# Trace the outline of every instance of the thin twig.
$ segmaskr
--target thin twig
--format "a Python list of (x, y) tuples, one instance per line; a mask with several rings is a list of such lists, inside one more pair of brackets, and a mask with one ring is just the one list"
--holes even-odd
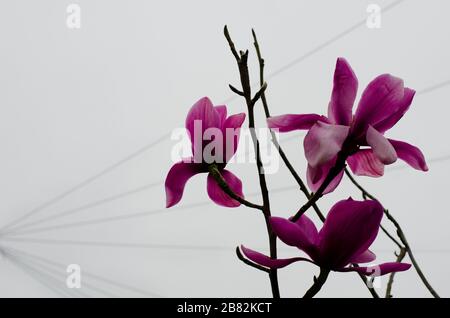
[[(397, 230), (397, 234), (400, 240), (404, 246), (410, 259), (420, 278), (426, 287), (432, 295), (436, 298), (440, 298), (440, 297), (428, 281), (416, 260), (411, 248), (402, 229), (400, 225), (397, 221), (390, 213), (387, 209), (384, 209), (384, 213), (390, 222), (391, 221)], [(372, 195), (363, 187), (356, 180), (346, 168), (345, 170), (346, 174), (352, 183), (367, 197), (378, 202), (377, 198)]]
[(308, 290), (303, 297), (304, 298), (312, 298), (319, 292), (326, 281), (330, 272), (330, 270), (322, 268), (321, 267), (319, 277), (314, 277), (314, 282), (312, 286)]
[[(292, 175), (302, 191), (309, 201), (312, 196), (305, 184), (295, 169), (290, 162), (278, 141), (277, 137), (274, 131), (270, 129), (271, 137), (272, 142), (278, 151), (284, 163)], [(262, 56), (261, 51), (257, 37), (256, 32), (252, 28), (252, 33), (254, 41), (254, 45), (257, 55), (259, 64), (260, 76), (260, 84), (261, 86), (265, 84), (264, 73), (265, 61)], [(269, 107), (265, 93), (265, 90), (261, 95), (261, 100), (263, 107), (266, 119), (271, 118)], [(358, 274), (368, 289), (371, 294), (374, 298), (379, 298), (378, 294), (374, 289), (367, 284), (367, 280), (365, 276), (361, 274)], [(313, 202), (312, 205), (317, 215), (322, 222), (325, 222), (325, 217), (315, 202)], [(358, 266), (355, 263), (354, 266)]]
[(257, 269), (264, 272), (269, 273), (270, 273), (270, 269), (269, 269), (258, 264), (252, 262), (245, 258), (242, 254), (239, 248), (240, 247), (236, 247), (236, 253), (239, 260), (240, 260), (247, 265)]
[(257, 209), (262, 211), (263, 210), (263, 206), (256, 204), (253, 203), (246, 200), (238, 195), (231, 189), (226, 181), (223, 177), (218, 168), (215, 164), (210, 164), (212, 165), (209, 165), (208, 169), (211, 175), (215, 180), (223, 191), (229, 196), (233, 199), (246, 206), (250, 208)]
[[(248, 69), (248, 51), (238, 53), (228, 31), (227, 26), (224, 26), (224, 34), (228, 42), (231, 51), (236, 60), (238, 66), (242, 88), (248, 111), (249, 128), (255, 151), (256, 163), (263, 202), (263, 212), (269, 239), (270, 257), (276, 259), (277, 257), (276, 236), (272, 229), (270, 222), (270, 217), (271, 215), (269, 194), (266, 182), (263, 164), (261, 158), (259, 141), (255, 132), (254, 105), (264, 92), (263, 88), (252, 98), (251, 87)], [(271, 284), (272, 292), (274, 298), (279, 298), (280, 296), (277, 271), (276, 269), (270, 269), (269, 276)]]
[(330, 170), (328, 174), (323, 182), (317, 191), (311, 197), (298, 211), (292, 218), (292, 221), (295, 222), (312, 206), (322, 197), (326, 189), (330, 184), (342, 171), (346, 165), (345, 160), (346, 162), (347, 155), (346, 151), (342, 150), (337, 156), (337, 160), (334, 166)]
[(242, 92), (233, 86), (234, 85), (229, 84), (229, 89), (230, 87), (231, 91), (240, 96), (244, 96), (243, 92)]
[[(270, 129), (271, 137), (272, 142), (279, 153), (284, 163), (292, 175), (299, 186), (301, 191), (304, 193), (308, 200), (311, 198), (311, 194), (305, 184), (292, 165), (286, 155), (284, 151), (280, 145), (275, 132)], [(254, 41), (254, 44), (258, 59), (259, 65), (260, 85), (262, 86), (266, 83), (264, 79), (264, 73), (265, 61), (262, 56), (258, 40), (255, 32), (252, 28), (252, 33)], [(263, 106), (266, 119), (270, 118), (270, 112), (266, 96), (264, 90), (261, 95), (261, 101)], [(320, 220), (323, 222), (325, 221), (325, 217), (316, 204), (314, 202), (313, 207)]]
[(399, 242), (398, 241), (398, 240), (394, 238), (392, 234), (387, 231), (387, 230), (384, 226), (380, 224), (380, 227), (381, 229), (390, 240), (391, 238), (391, 241), (395, 243), (399, 248), (400, 249), (404, 249), (404, 246)]
[(256, 93), (251, 102), (252, 108), (256, 103), (261, 97), (264, 93), (267, 87), (267, 83), (263, 83), (260, 88), (258, 92)]
[[(368, 278), (364, 275), (360, 273), (358, 273), (359, 276), (364, 283), (367, 288), (374, 299), (375, 298), (380, 298), (380, 297), (376, 291), (372, 284), (369, 284)], [(355, 267), (359, 267), (359, 265), (357, 264), (352, 264), (351, 266)]]
[[(392, 298), (392, 291), (394, 280), (395, 272), (393, 272), (389, 275), (389, 279), (387, 285), (386, 291), (385, 298)], [(400, 248), (400, 251), (398, 255), (397, 256), (396, 262), (400, 263), (405, 258), (406, 254), (406, 248)]]

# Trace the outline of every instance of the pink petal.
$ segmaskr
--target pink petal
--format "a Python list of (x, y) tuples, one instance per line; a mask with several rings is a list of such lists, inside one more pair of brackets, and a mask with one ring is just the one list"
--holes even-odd
[(338, 58), (334, 76), (334, 85), (328, 111), (328, 117), (334, 124), (345, 125), (350, 125), (352, 118), (352, 108), (356, 97), (358, 86), (358, 80), (351, 67), (344, 58)]
[(299, 257), (284, 259), (273, 259), (263, 254), (253, 250), (247, 248), (241, 245), (241, 249), (244, 255), (250, 260), (255, 263), (263, 266), (268, 268), (277, 269), (285, 267), (295, 262), (302, 261), (312, 262), (305, 258)]
[(408, 270), (411, 266), (411, 264), (395, 262), (382, 263), (383, 264), (366, 267), (347, 267), (336, 271), (345, 272), (357, 272), (364, 275), (373, 277), (382, 276), (394, 272), (400, 272)]
[(351, 199), (340, 201), (332, 207), (319, 234), (320, 246), (320, 265), (333, 269), (338, 269), (344, 267), (351, 262), (351, 260), (359, 256), (368, 249), (375, 239), (378, 233), (379, 227), (383, 214), (383, 207), (376, 201), (355, 201)]
[[(240, 206), (240, 203), (229, 196), (222, 190), (214, 178), (208, 173), (207, 182), (207, 190), (208, 194), (212, 201), (221, 206), (228, 207), (232, 208)], [(220, 172), (230, 188), (234, 193), (240, 197), (244, 198), (242, 188), (242, 184), (241, 180), (228, 170), (224, 169)]]
[(388, 74), (384, 74), (374, 79), (367, 87), (363, 93), (354, 118), (354, 127), (353, 127), (355, 135), (363, 134), (369, 125), (375, 126), (398, 111), (402, 103), (404, 96), (404, 88), (402, 80)]
[(317, 121), (327, 121), (327, 119), (323, 116), (315, 114), (302, 114), (298, 115), (290, 114), (285, 115), (274, 116), (267, 119), (268, 127), (272, 129), (277, 129), (281, 132), (288, 132), (296, 130), (307, 130), (311, 128)]
[(359, 176), (380, 177), (384, 175), (384, 165), (374, 154), (372, 149), (365, 149), (357, 151), (357, 153), (347, 158), (347, 162), (349, 166), (353, 173)]
[(309, 165), (315, 167), (327, 163), (335, 157), (341, 149), (343, 144), (349, 133), (349, 127), (347, 126), (327, 124), (319, 121), (310, 129), (304, 140), (305, 155)]
[(191, 177), (197, 174), (202, 172), (206, 172), (200, 165), (192, 162), (193, 158), (190, 158), (177, 163), (172, 166), (168, 173), (165, 181), (166, 201), (166, 207), (168, 208), (178, 203), (181, 199), (183, 195), (184, 189), (187, 182)]
[(304, 251), (313, 259), (316, 254), (316, 245), (318, 237), (318, 232), (314, 224), (306, 215), (302, 215), (299, 220), (295, 223), (289, 220), (283, 218), (277, 217), (272, 217), (270, 220), (271, 225), (274, 232), (285, 244), (296, 247)]
[(219, 121), (220, 123), (218, 127), (222, 127), (227, 117), (227, 109), (226, 105), (217, 105), (219, 106), (214, 106), (214, 108), (218, 114), (220, 119)]
[(389, 139), (390, 142), (394, 147), (398, 157), (405, 162), (415, 169), (425, 171), (429, 170), (425, 159), (423, 154), (420, 149), (416, 147), (405, 142)]
[[(192, 106), (187, 116), (186, 120), (185, 125), (190, 137), (193, 148), (194, 156), (196, 159), (201, 158), (204, 142), (204, 132), (209, 128), (221, 128), (220, 122), (221, 120), (221, 116), (214, 107), (212, 103), (208, 97), (203, 97)], [(218, 110), (223, 112), (223, 108)], [(196, 160), (197, 163), (201, 160)]]
[(350, 260), (350, 263), (368, 263), (373, 261), (376, 259), (376, 255), (371, 251), (370, 250), (366, 250), (366, 251), (354, 257)]
[(366, 137), (367, 142), (371, 147), (375, 155), (383, 164), (388, 165), (394, 163), (397, 159), (397, 154), (394, 148), (387, 138), (384, 137), (384, 136), (371, 126), (369, 126), (367, 130)]
[(384, 133), (395, 125), (404, 115), (408, 110), (412, 102), (416, 92), (414, 90), (407, 88), (404, 89), (404, 94), (403, 98), (399, 104), (398, 110), (390, 116), (375, 125), (374, 128), (378, 130), (379, 132)]
[[(328, 163), (316, 167), (312, 167), (308, 165), (307, 170), (307, 181), (308, 185), (312, 192), (317, 192), (320, 187), (325, 180), (330, 170), (335, 164), (336, 158)], [(342, 171), (338, 176), (334, 178), (332, 182), (328, 185), (323, 194), (327, 194), (333, 192), (340, 183), (343, 177), (344, 171)]]
[(240, 134), (240, 129), (246, 117), (246, 113), (241, 113), (229, 116), (225, 121), (223, 125), (224, 143), (223, 149), (225, 152), (224, 163), (228, 162), (235, 153), (236, 153), (238, 146)]

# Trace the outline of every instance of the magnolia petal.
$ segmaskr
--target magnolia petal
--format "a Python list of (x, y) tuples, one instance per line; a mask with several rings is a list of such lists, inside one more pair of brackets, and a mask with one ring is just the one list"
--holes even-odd
[(376, 255), (371, 251), (370, 250), (366, 250), (366, 251), (354, 257), (350, 260), (350, 263), (368, 263), (373, 261), (376, 259)]
[(394, 147), (398, 157), (409, 165), (415, 169), (423, 171), (427, 171), (429, 170), (424, 156), (420, 149), (416, 147), (405, 142), (389, 139), (389, 141)]
[(393, 146), (388, 139), (384, 137), (384, 136), (371, 126), (369, 126), (366, 135), (366, 139), (367, 143), (371, 146), (374, 153), (383, 164), (388, 165), (394, 163), (397, 159), (397, 154)]
[(197, 162), (201, 161), (203, 154), (203, 147), (205, 143), (204, 138), (204, 134), (207, 129), (212, 128), (221, 128), (220, 124), (221, 118), (219, 114), (208, 97), (203, 97), (192, 106), (186, 118), (185, 125), (190, 137), (194, 156)]
[(368, 249), (377, 236), (380, 224), (383, 214), (383, 208), (379, 202), (370, 200), (362, 201), (355, 201), (351, 199), (340, 201), (332, 207), (319, 234), (319, 238), (321, 265), (333, 269), (345, 267), (351, 260), (360, 255)]
[(224, 163), (228, 162), (233, 156), (236, 152), (238, 147), (240, 135), (240, 130), (243, 123), (245, 121), (246, 115), (245, 113), (240, 113), (229, 116), (224, 123), (222, 128), (224, 136), (223, 141), (224, 139), (223, 152), (225, 150)]
[(398, 111), (403, 100), (404, 94), (404, 87), (403, 80), (400, 79), (388, 74), (383, 74), (374, 79), (366, 88), (363, 93), (354, 117), (354, 131), (355, 135), (363, 134), (369, 125), (375, 126)]
[(226, 105), (217, 105), (219, 106), (214, 106), (214, 108), (218, 114), (220, 119), (219, 122), (220, 122), (219, 127), (223, 127), (222, 126), (225, 121), (227, 117), (227, 109)]
[(200, 164), (193, 163), (191, 158), (177, 163), (172, 166), (168, 173), (165, 181), (166, 203), (166, 207), (168, 208), (178, 203), (182, 198), (185, 186), (188, 180), (195, 175), (202, 172), (206, 172), (202, 168)]
[(267, 119), (267, 124), (270, 129), (277, 129), (281, 132), (288, 132), (296, 130), (307, 130), (311, 128), (316, 122), (321, 121), (327, 121), (326, 117), (316, 114), (301, 114), (297, 115), (293, 114), (288, 114), (286, 115), (274, 116)]
[(265, 267), (273, 269), (277, 269), (285, 267), (295, 262), (302, 261), (313, 263), (311, 260), (305, 258), (299, 257), (290, 258), (284, 259), (273, 259), (263, 254), (245, 247), (241, 244), (241, 249), (246, 258), (257, 264), (261, 265)]
[(358, 82), (357, 78), (348, 62), (343, 58), (338, 58), (337, 61), (334, 76), (334, 84), (331, 99), (328, 110), (328, 117), (334, 124), (345, 125), (350, 125), (352, 118), (352, 108), (356, 97), (358, 86)]
[(397, 111), (390, 116), (376, 124), (374, 127), (376, 129), (380, 132), (383, 133), (393, 127), (404, 115), (408, 111), (416, 92), (409, 88), (404, 88), (404, 94), (403, 99), (400, 101), (399, 106)]
[[(211, 174), (208, 174), (207, 181), (207, 190), (208, 194), (212, 201), (221, 206), (228, 207), (232, 208), (240, 206), (240, 203), (232, 198), (227, 194), (221, 188)], [(242, 188), (242, 184), (241, 180), (228, 170), (224, 169), (221, 172), (223, 178), (227, 183), (230, 189), (237, 195), (242, 198), (244, 198)]]
[(294, 223), (290, 220), (278, 217), (273, 217), (270, 219), (270, 223), (274, 232), (285, 244), (296, 247), (305, 252), (312, 258), (314, 258), (316, 251), (316, 245), (318, 238), (318, 233), (317, 229), (314, 224), (306, 215), (302, 215), (299, 220)]
[(372, 277), (376, 277), (385, 275), (390, 273), (397, 272), (402, 272), (408, 270), (411, 266), (411, 264), (395, 262), (390, 262), (377, 265), (365, 267), (349, 267), (337, 270), (341, 272), (357, 272), (364, 275)]
[(357, 152), (357, 153), (347, 158), (347, 162), (352, 172), (356, 175), (361, 176), (380, 177), (384, 175), (384, 169), (385, 165), (379, 160), (377, 156), (375, 156), (372, 149), (364, 149)]
[[(317, 192), (320, 187), (325, 180), (330, 170), (334, 165), (336, 160), (334, 159), (328, 163), (317, 167), (312, 167), (308, 164), (307, 171), (307, 181), (308, 185), (312, 192)], [(323, 194), (327, 194), (333, 192), (337, 187), (340, 183), (342, 179), (344, 174), (344, 170), (336, 176), (330, 183), (326, 188)]]
[(333, 159), (340, 151), (344, 142), (348, 135), (350, 127), (346, 126), (328, 124), (319, 121), (310, 129), (304, 140), (304, 145), (305, 155), (309, 165), (315, 167), (326, 163)]

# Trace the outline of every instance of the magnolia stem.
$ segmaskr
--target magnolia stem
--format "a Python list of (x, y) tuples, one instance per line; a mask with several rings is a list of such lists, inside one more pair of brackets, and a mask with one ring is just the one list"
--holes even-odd
[[(271, 137), (272, 142), (278, 151), (281, 158), (293, 177), (308, 200), (310, 200), (313, 195), (309, 191), (305, 184), (290, 162), (278, 141), (277, 137), (273, 130), (270, 129)], [(252, 33), (254, 41), (254, 45), (257, 55), (259, 64), (260, 86), (267, 85), (264, 78), (264, 73), (265, 61), (262, 56), (258, 40), (255, 32), (252, 28)], [(261, 95), (261, 100), (263, 107), (266, 119), (271, 117), (269, 108), (266, 96), (264, 90)], [(375, 298), (379, 298), (379, 296), (372, 286), (367, 285), (367, 279), (364, 275), (360, 274), (359, 275), (361, 279), (368, 289), (371, 294)], [(325, 217), (315, 202), (312, 202), (311, 204), (322, 223), (325, 221)], [(355, 263), (354, 266), (358, 266)]]
[(241, 260), (241, 261), (249, 266), (264, 272), (269, 273), (270, 273), (270, 269), (267, 268), (255, 263), (250, 261), (243, 256), (239, 248), (240, 247), (236, 247), (236, 254), (239, 260)]
[(263, 206), (255, 204), (246, 200), (235, 193), (234, 192), (229, 186), (226, 181), (223, 177), (218, 168), (216, 164), (212, 164), (208, 166), (208, 170), (211, 175), (215, 180), (224, 192), (233, 199), (246, 206), (250, 208), (258, 209), (259, 210), (263, 210)]
[(302, 298), (312, 298), (319, 292), (326, 281), (330, 272), (330, 270), (322, 268), (321, 267), (319, 277), (314, 277), (314, 283), (310, 288), (305, 294)]
[[(398, 237), (404, 246), (409, 257), (415, 269), (423, 283), (432, 295), (436, 298), (440, 298), (440, 297), (428, 281), (425, 276), (415, 258), (411, 248), (401, 227), (397, 221), (390, 213), (387, 209), (384, 209), (384, 213), (386, 216), (396, 228)], [(368, 198), (378, 201), (377, 198), (372, 195), (361, 185), (360, 185), (346, 168), (346, 173), (351, 182)]]
[(347, 157), (345, 151), (341, 151), (337, 156), (337, 160), (334, 166), (330, 170), (324, 181), (319, 188), (317, 192), (314, 193), (311, 197), (299, 210), (291, 219), (294, 223), (312, 206), (322, 197), (326, 189), (329, 185), (342, 171), (345, 168), (346, 164), (345, 162)]
[[(267, 86), (264, 83), (254, 97), (252, 97), (250, 81), (247, 62), (248, 60), (248, 51), (237, 53), (235, 46), (228, 32), (227, 25), (224, 28), (224, 34), (228, 42), (231, 51), (236, 60), (238, 66), (242, 89), (242, 93), (247, 105), (250, 132), (255, 151), (256, 163), (263, 202), (262, 210), (264, 215), (267, 230), (269, 238), (270, 258), (277, 259), (277, 245), (276, 236), (272, 229), (270, 222), (270, 215), (271, 217), (269, 194), (266, 182), (263, 164), (261, 158), (259, 141), (255, 132), (254, 104), (261, 98)], [(269, 274), (272, 292), (274, 298), (279, 298), (280, 296), (277, 271), (276, 269), (270, 269)]]
[[(270, 129), (272, 143), (273, 143), (284, 163), (292, 175), (302, 191), (309, 200), (312, 196), (305, 184), (296, 171), (290, 162), (281, 146), (278, 141), (278, 140), (274, 131)], [(264, 79), (264, 73), (265, 61), (262, 56), (258, 40), (257, 39), (255, 31), (252, 28), (252, 33), (254, 41), (254, 44), (258, 59), (259, 64), (260, 86), (267, 85)], [(261, 95), (261, 100), (263, 107), (266, 119), (271, 117), (269, 108), (266, 96), (264, 90)], [(325, 217), (316, 204), (314, 202), (313, 207), (320, 220), (323, 222), (325, 221)]]
[[(394, 281), (395, 272), (393, 272), (389, 275), (389, 279), (387, 285), (386, 291), (385, 298), (392, 298), (392, 289)], [(401, 263), (404, 258), (406, 255), (406, 248), (402, 247), (404, 248), (401, 248), (396, 260), (396, 262)]]

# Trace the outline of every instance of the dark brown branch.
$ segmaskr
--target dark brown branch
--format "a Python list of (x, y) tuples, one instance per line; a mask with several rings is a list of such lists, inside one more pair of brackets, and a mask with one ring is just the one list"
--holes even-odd
[(267, 83), (263, 83), (260, 88), (258, 92), (256, 93), (251, 102), (252, 108), (256, 103), (261, 97), (264, 93), (267, 87)]
[(230, 87), (231, 91), (240, 96), (244, 96), (244, 93), (239, 90), (230, 84), (229, 85), (229, 89)]
[[(311, 194), (305, 184), (292, 165), (286, 155), (279, 143), (275, 133), (271, 130), (270, 130), (272, 142), (278, 151), (284, 163), (292, 175), (299, 186), (301, 191), (304, 193), (308, 200), (311, 198)], [(264, 73), (265, 61), (262, 56), (258, 40), (255, 32), (252, 28), (252, 33), (254, 41), (254, 44), (258, 59), (259, 65), (260, 85), (262, 86), (266, 83), (264, 79)], [(270, 118), (270, 113), (268, 104), (266, 96), (264, 91), (261, 95), (261, 100), (263, 107), (266, 119)], [(314, 202), (313, 207), (316, 213), (322, 222), (324, 222), (325, 218), (323, 214)]]
[(337, 160), (335, 164), (330, 170), (327, 176), (324, 181), (319, 188), (318, 191), (313, 194), (310, 198), (299, 210), (292, 218), (292, 221), (295, 222), (312, 206), (322, 197), (324, 192), (329, 185), (334, 179), (336, 177), (342, 172), (346, 165), (345, 161), (347, 157), (345, 151), (341, 151), (338, 155)]
[[(404, 246), (410, 259), (420, 278), (426, 287), (432, 295), (436, 298), (440, 298), (440, 297), (428, 281), (416, 260), (411, 248), (402, 229), (400, 225), (397, 221), (390, 213), (387, 209), (384, 209), (384, 213), (388, 219), (396, 228), (398, 237)], [(372, 195), (363, 187), (362, 187), (350, 173), (347, 169), (346, 173), (352, 183), (368, 198), (379, 201)]]
[(229, 45), (231, 51), (237, 62), (239, 62), (240, 58), (239, 54), (237, 52), (234, 44), (229, 34), (229, 32), (227, 27), (225, 24), (224, 29), (224, 34), (227, 41)]
[[(369, 279), (364, 275), (360, 273), (358, 273), (359, 276), (364, 283), (367, 288), (371, 294), (373, 298), (380, 298), (380, 297), (376, 291), (373, 286), (369, 285), (368, 281)], [(352, 264), (353, 267), (359, 267), (359, 265), (357, 264)]]
[(244, 257), (241, 252), (239, 248), (240, 247), (236, 247), (236, 253), (239, 260), (240, 260), (247, 265), (264, 272), (269, 273), (270, 273), (270, 271), (269, 269), (258, 264), (252, 262)]
[[(260, 93), (258, 98), (258, 92), (253, 99), (252, 97), (251, 88), (248, 66), (248, 51), (241, 51), (238, 55), (235, 46), (230, 36), (230, 35), (226, 25), (224, 28), (224, 34), (228, 42), (230, 49), (236, 60), (239, 71), (243, 96), (245, 99), (248, 111), (249, 128), (255, 151), (256, 163), (263, 202), (263, 213), (269, 238), (270, 256), (271, 258), (276, 259), (277, 257), (276, 236), (272, 229), (270, 222), (271, 213), (270, 208), (270, 202), (268, 190), (265, 177), (264, 169), (261, 158), (259, 142), (255, 130), (254, 105), (261, 96), (265, 89), (259, 89)], [(277, 271), (276, 269), (270, 269), (269, 276), (271, 284), (272, 292), (274, 298), (279, 298), (280, 296)]]
[(208, 169), (211, 175), (215, 180), (224, 192), (233, 199), (246, 206), (250, 208), (257, 209), (262, 211), (263, 210), (263, 206), (252, 203), (237, 195), (229, 186), (226, 181), (221, 174), (218, 168), (215, 164), (210, 164), (212, 165), (209, 165)]
[[(395, 273), (396, 272), (392, 272), (389, 276), (389, 279), (387, 285), (386, 291), (385, 298), (392, 298), (392, 289), (394, 281)], [(396, 262), (400, 263), (405, 258), (406, 254), (406, 248), (400, 248), (400, 251), (398, 255), (397, 256)]]
[(314, 284), (308, 290), (303, 297), (304, 298), (312, 298), (319, 292), (326, 281), (330, 272), (330, 270), (321, 268), (320, 273), (318, 277), (314, 277)]
[[(276, 135), (274, 131), (270, 130), (272, 142), (278, 151), (284, 163), (292, 175), (302, 191), (309, 201), (312, 196), (305, 184), (290, 162), (282, 148), (279, 143)], [(261, 87), (265, 83), (264, 74), (265, 61), (262, 56), (258, 40), (255, 32), (252, 28), (252, 33), (254, 41), (254, 45), (257, 55), (259, 64), (260, 76), (260, 83)], [(270, 118), (270, 112), (266, 96), (264, 91), (261, 95), (261, 100), (263, 107), (266, 119)], [(363, 274), (358, 274), (364, 283), (367, 287), (369, 291), (374, 298), (379, 298), (378, 294), (374, 289), (367, 284), (367, 279)], [(312, 206), (320, 220), (323, 222), (325, 221), (325, 217), (315, 202)]]
[(381, 229), (390, 240), (391, 238), (391, 241), (395, 243), (399, 248), (400, 249), (404, 249), (404, 246), (400, 244), (400, 242), (394, 238), (392, 234), (388, 232), (386, 228), (382, 225), (380, 223), (380, 227)]

